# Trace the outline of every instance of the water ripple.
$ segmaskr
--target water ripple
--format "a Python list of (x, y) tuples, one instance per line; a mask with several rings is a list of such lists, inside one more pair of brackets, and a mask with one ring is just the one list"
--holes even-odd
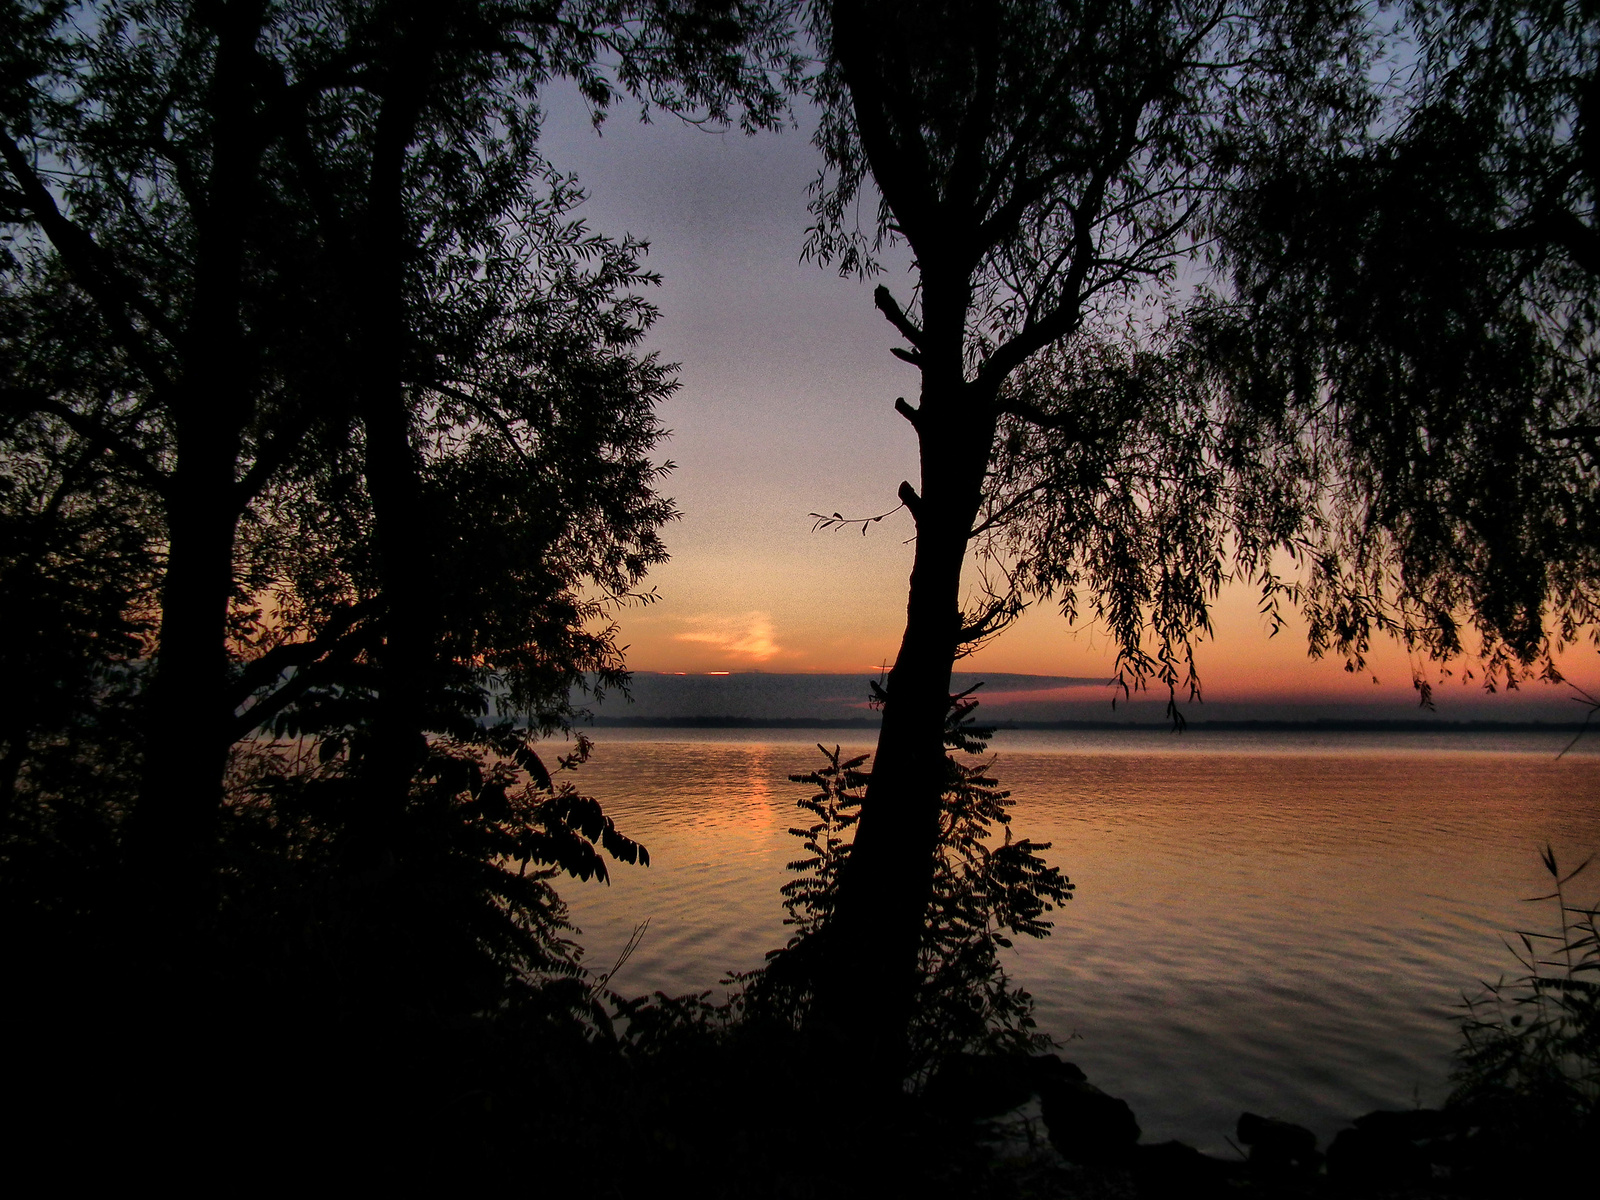
[[(1039, 1021), (1104, 1088), (1130, 1101), (1150, 1140), (1178, 1137), (1217, 1152), (1244, 1108), (1299, 1121), (1326, 1137), (1352, 1115), (1376, 1107), (1438, 1102), (1446, 1091), (1460, 994), (1515, 967), (1501, 943), (1502, 932), (1545, 917), (1518, 899), (1544, 891), (1536, 852), (1548, 841), (1571, 863), (1600, 846), (1600, 757), (1579, 754), (1557, 761), (1536, 738), (1462, 752), (1460, 742), (1322, 741), (1223, 735), (1186, 754), (1153, 736), (1139, 741), (1002, 734), (995, 771), (1016, 798), (1015, 834), (1054, 843), (1050, 856), (1079, 886), (1050, 939), (1018, 946), (1007, 967), (1037, 998)], [(565, 892), (593, 963), (607, 968), (638, 921), (652, 920), (643, 944), (614, 982), (619, 991), (715, 991), (726, 971), (749, 968), (787, 937), (777, 893), (798, 844), (788, 834), (802, 790), (785, 778), (818, 765), (814, 746), (746, 737), (738, 742), (605, 740), (584, 772), (584, 787), (602, 799), (621, 829), (650, 846), (651, 869), (617, 868), (611, 887), (568, 885)]]

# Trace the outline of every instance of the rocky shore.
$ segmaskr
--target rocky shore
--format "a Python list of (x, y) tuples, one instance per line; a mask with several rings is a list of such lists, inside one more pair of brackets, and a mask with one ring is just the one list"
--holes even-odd
[[(950, 1059), (927, 1087), (925, 1103), (948, 1116), (993, 1124), (998, 1158), (1022, 1195), (1090, 1200), (1100, 1197), (1151, 1200), (1226, 1197), (1391, 1197), (1402, 1200), (1452, 1196), (1546, 1194), (1582, 1177), (1582, 1161), (1527, 1163), (1512, 1160), (1513, 1148), (1491, 1115), (1456, 1108), (1373, 1111), (1355, 1118), (1323, 1148), (1313, 1131), (1278, 1117), (1242, 1112), (1229, 1139), (1238, 1153), (1224, 1159), (1178, 1141), (1146, 1142), (1131, 1106), (1094, 1085), (1077, 1066), (1051, 1054), (1024, 1058), (965, 1055)], [(1592, 1149), (1576, 1157), (1592, 1158)]]

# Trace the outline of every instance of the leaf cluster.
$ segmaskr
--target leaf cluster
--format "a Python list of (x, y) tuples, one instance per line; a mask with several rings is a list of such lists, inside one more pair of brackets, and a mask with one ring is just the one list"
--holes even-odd
[[(225, 857), (206, 934), (238, 951), (242, 974), (298, 974), (310, 996), (325, 976), (333, 993), (463, 1015), (497, 1011), (539, 979), (580, 974), (554, 877), (606, 881), (609, 861), (645, 863), (649, 856), (532, 749), (539, 736), (571, 725), (584, 689), (626, 684), (614, 618), (665, 554), (659, 531), (677, 512), (661, 491), (657, 405), (675, 389), (674, 371), (641, 346), (654, 317), (644, 242), (600, 235), (581, 218), (582, 189), (540, 153), (541, 92), (556, 79), (575, 80), (599, 120), (624, 99), (689, 119), (759, 128), (780, 122), (797, 68), (785, 5), (758, 0), (601, 0), (556, 4), (506, 0), (324, 0), (30, 4), (0, 4), (0, 508), (5, 616), (51, 640), (18, 639), (5, 661), (19, 687), (0, 733), (9, 852), (25, 857), (54, 837), (118, 855), (127, 801), (180, 810), (183, 789), (149, 777), (153, 739), (182, 739), (196, 761), (228, 762), (223, 825), (191, 812), (202, 854)], [(206, 709), (176, 729), (146, 719), (166, 658), (152, 636), (181, 585), (227, 605), (226, 643), (210, 645), (217, 694), (181, 698)], [(396, 645), (409, 637), (420, 667), (409, 763), (378, 735), (399, 689)], [(173, 583), (179, 528), (222, 530), (205, 580)], [(383, 469), (413, 488), (411, 517), (383, 510)], [(98, 838), (84, 837), (62, 796), (94, 812)], [(20, 792), (27, 794), (27, 823), (10, 822)], [(375, 777), (403, 782), (380, 798)]]
[(245, 744), (235, 753), (226, 840), (229, 857), (220, 920), (232, 943), (269, 946), (285, 931), (295, 931), (300, 943), (277, 969), (293, 972), (352, 1006), (387, 1012), (406, 1005), (433, 1017), (466, 1017), (495, 1011), (554, 979), (586, 978), (567, 911), (554, 885), (558, 875), (607, 882), (607, 859), (648, 866), (648, 851), (618, 831), (596, 800), (579, 792), (570, 777), (588, 755), (584, 741), (549, 771), (523, 731), (501, 724), (434, 741), (401, 812), (385, 811), (377, 831), (363, 757), (371, 748), (359, 735)]
[[(947, 754), (936, 865), (917, 962), (919, 981), (910, 1032), (911, 1056), (906, 1074), (920, 1082), (942, 1057), (962, 1051), (1025, 1052), (1049, 1045), (1049, 1038), (1034, 1031), (1031, 996), (1011, 985), (998, 956), (1014, 936), (1047, 937), (1052, 923), (1044, 915), (1072, 898), (1073, 884), (1040, 856), (1050, 845), (1010, 836), (1010, 799), (988, 772), (992, 762), (969, 762)], [(802, 841), (806, 854), (788, 865), (799, 876), (783, 886), (785, 923), (796, 927), (785, 948), (770, 952), (765, 967), (733, 978), (744, 987), (738, 1002), (742, 1013), (755, 1019), (800, 1025), (811, 1000), (809, 973), (823, 948), (868, 777), (865, 755), (846, 760), (839, 749), (819, 746), (826, 765), (790, 779), (817, 791), (796, 803), (817, 819), (789, 832)], [(965, 696), (955, 700), (946, 731), (950, 750), (974, 757), (986, 750), (989, 733), (969, 720), (976, 702)]]
[(822, 928), (831, 914), (837, 891), (839, 874), (848, 855), (848, 833), (859, 820), (859, 804), (870, 774), (861, 769), (869, 756), (863, 754), (842, 762), (840, 747), (829, 750), (819, 745), (828, 765), (810, 773), (791, 776), (791, 782), (819, 788), (814, 795), (797, 801), (797, 805), (817, 818), (811, 825), (789, 829), (790, 835), (800, 839), (806, 855), (787, 864), (787, 869), (800, 877), (786, 882), (780, 890), (787, 913), (783, 923), (797, 927), (789, 946)]
[[(1035, 1030), (1031, 996), (1021, 987), (1013, 987), (1000, 961), (999, 950), (1012, 948), (1012, 937), (1046, 938), (1053, 923), (1044, 916), (1072, 898), (1074, 884), (1041, 857), (1051, 844), (1012, 838), (1009, 792), (1001, 790), (990, 772), (994, 761), (965, 761), (953, 753), (946, 755), (947, 773), (926, 931), (919, 952), (919, 971), (923, 980), (910, 1025), (911, 1077), (924, 1080), (944, 1057), (959, 1052), (1026, 1053), (1049, 1048), (1051, 1039)], [(990, 731), (974, 726), (971, 715), (978, 703), (969, 697), (957, 697), (947, 721), (946, 745), (969, 757), (985, 752)]]
[(1295, 550), (1307, 566), (1300, 598), (1311, 621), (1312, 650), (1336, 649), (1358, 669), (1370, 637), (1382, 631), (1435, 658), (1477, 655), (1491, 687), (1536, 674), (1559, 679), (1552, 652), (1580, 638), (1596, 612), (1595, 298), (1600, 269), (1594, 221), (1594, 13), (1590, 4), (1509, 3), (1408, 5), (1402, 30), (1414, 47), (1415, 71), (1372, 124), (1339, 143), (1259, 145), (1241, 165), (1240, 185), (1216, 211), (1214, 258), (1230, 272), (1231, 293), (1210, 308), (1211, 349), (1229, 374), (1234, 418), (1251, 424), (1315, 489)]

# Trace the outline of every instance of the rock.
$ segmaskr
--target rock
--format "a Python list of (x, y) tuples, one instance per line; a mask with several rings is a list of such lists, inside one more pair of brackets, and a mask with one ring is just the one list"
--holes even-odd
[(1042, 1115), (1052, 1144), (1069, 1161), (1083, 1165), (1119, 1165), (1128, 1162), (1141, 1131), (1127, 1103), (1110, 1096), (1084, 1080), (1063, 1077), (1046, 1083), (1040, 1090)]
[(1455, 1131), (1455, 1123), (1445, 1112), (1429, 1109), (1400, 1110), (1377, 1110), (1355, 1119), (1353, 1123), (1356, 1128), (1376, 1135), (1419, 1143), (1447, 1137)]
[(1236, 1165), (1207, 1155), (1181, 1142), (1170, 1141), (1157, 1144), (1134, 1146), (1132, 1161), (1133, 1175), (1141, 1200), (1186, 1200), (1228, 1196), (1230, 1180), (1238, 1174)]
[(1057, 1054), (1045, 1054), (1030, 1057), (1026, 1060), (1030, 1065), (1037, 1091), (1057, 1081), (1087, 1082), (1087, 1078), (1083, 1071), (1075, 1064), (1061, 1060)]
[(1061, 1082), (1085, 1082), (1085, 1076), (1079, 1068), (1053, 1054), (1041, 1056), (1003, 1056), (956, 1054), (944, 1060), (925, 1091), (924, 1098), (928, 1104), (954, 1117), (976, 1120), (997, 1116), (1015, 1109), (1046, 1088)]
[(1239, 1141), (1250, 1148), (1249, 1161), (1254, 1168), (1271, 1173), (1311, 1173), (1322, 1161), (1316, 1149), (1316, 1136), (1309, 1130), (1291, 1123), (1246, 1112), (1239, 1119), (1236, 1130)]
[(969, 1119), (980, 1119), (999, 1115), (1026, 1103), (1035, 1090), (1032, 1072), (1024, 1058), (958, 1054), (945, 1059), (924, 1092), (924, 1099), (930, 1105), (954, 1117)]
[(1327, 1159), (1329, 1181), (1341, 1189), (1365, 1189), (1378, 1186), (1411, 1187), (1427, 1184), (1431, 1178), (1431, 1168), (1425, 1153), (1413, 1143), (1354, 1128), (1347, 1128), (1336, 1134), (1329, 1148)]
[(1328, 1170), (1330, 1181), (1341, 1188), (1365, 1188), (1375, 1186), (1426, 1186), (1432, 1181), (1434, 1161), (1444, 1161), (1447, 1142), (1456, 1131), (1452, 1120), (1443, 1112), (1422, 1109), (1409, 1111), (1376, 1111), (1355, 1119), (1353, 1128), (1340, 1131), (1328, 1150)]

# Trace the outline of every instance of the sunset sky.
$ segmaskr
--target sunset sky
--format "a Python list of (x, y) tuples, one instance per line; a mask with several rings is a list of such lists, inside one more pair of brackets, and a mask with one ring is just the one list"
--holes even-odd
[[(595, 230), (615, 236), (630, 232), (651, 242), (648, 264), (666, 279), (652, 297), (663, 313), (649, 343), (664, 359), (681, 363), (681, 388), (661, 414), (673, 434), (661, 452), (678, 466), (665, 485), (684, 517), (665, 531), (672, 561), (651, 574), (660, 602), (623, 614), (630, 666), (643, 671), (856, 672), (893, 658), (902, 628), (912, 526), (904, 511), (861, 533), (811, 532), (813, 510), (867, 517), (895, 507), (898, 482), (917, 478), (914, 434), (891, 407), (896, 396), (915, 397), (919, 373), (888, 353), (898, 339), (872, 306), (871, 286), (801, 261), (808, 187), (818, 167), (805, 110), (799, 128), (751, 137), (690, 127), (668, 117), (643, 126), (620, 108), (596, 137), (581, 100), (560, 90), (549, 93), (544, 145), (551, 162), (577, 175), (591, 196), (581, 212)], [(1392, 705), (1398, 714), (1415, 707), (1404, 654), (1386, 645), (1372, 656), (1372, 675), (1351, 676), (1339, 661), (1310, 661), (1298, 627), (1269, 639), (1252, 594), (1242, 588), (1224, 593), (1215, 612), (1216, 637), (1199, 659), (1210, 705)], [(1103, 629), (1068, 627), (1058, 612), (1037, 610), (961, 667), (977, 671), (1083, 676), (1108, 676), (1113, 661)], [(1456, 684), (1440, 690), (1441, 715), (1570, 718), (1575, 710), (1564, 689), (1538, 689), (1507, 699)], [(1566, 672), (1591, 691), (1600, 690), (1600, 659), (1588, 648), (1565, 657)], [(884, 280), (903, 298), (912, 288), (904, 256)], [(1091, 688), (1084, 701), (1109, 705), (1109, 694)]]

